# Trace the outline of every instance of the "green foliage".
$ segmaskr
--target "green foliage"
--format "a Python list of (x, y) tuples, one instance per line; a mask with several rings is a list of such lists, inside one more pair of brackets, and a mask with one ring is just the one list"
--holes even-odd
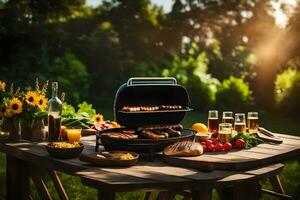
[(235, 109), (233, 108), (239, 109), (243, 109), (247, 108), (250, 104), (252, 100), (252, 93), (247, 83), (246, 83), (240, 78), (236, 78), (231, 76), (227, 80), (226, 78), (218, 88), (218, 91), (216, 97), (217, 104), (220, 108), (225, 109)]
[(286, 114), (290, 114), (294, 116), (299, 116), (300, 108), (299, 110), (300, 94), (300, 71), (295, 69), (289, 68), (277, 75), (275, 83), (275, 97), (278, 109), (283, 113)]
[(63, 103), (62, 118), (62, 125), (63, 125), (67, 127), (88, 128), (90, 128), (93, 124), (93, 117), (96, 113), (96, 110), (94, 109), (92, 104), (89, 104), (85, 101), (79, 104), (78, 103), (78, 108), (77, 113), (75, 109), (72, 105), (66, 103), (66, 102)]
[(183, 55), (173, 54), (171, 60), (164, 65), (169, 66), (162, 71), (162, 75), (166, 77), (175, 77), (178, 81), (178, 82), (186, 87), (190, 95), (191, 101), (193, 108), (203, 110), (207, 109), (215, 104), (215, 96), (219, 82), (218, 80), (214, 78), (209, 74), (207, 72), (209, 61), (205, 52), (199, 52), (198, 46), (195, 44), (193, 44), (190, 49), (187, 50), (187, 55)]
[(79, 104), (78, 105), (78, 109), (77, 113), (83, 115), (87, 114), (91, 119), (96, 113), (96, 110), (94, 109), (92, 104), (88, 104), (88, 103), (84, 101), (83, 103)]
[(66, 92), (66, 101), (73, 103), (77, 103), (84, 99), (86, 99), (88, 95), (89, 85), (89, 75), (86, 69), (85, 65), (81, 64), (83, 63), (77, 59), (74, 55), (69, 53), (65, 53), (63, 57), (56, 57), (53, 62), (52, 67), (48, 70), (50, 71), (50, 75), (49, 79), (54, 79), (60, 83), (60, 90)]
[(74, 117), (76, 113), (75, 109), (72, 105), (68, 104), (67, 104), (65, 101), (62, 106), (62, 117), (69, 118)]

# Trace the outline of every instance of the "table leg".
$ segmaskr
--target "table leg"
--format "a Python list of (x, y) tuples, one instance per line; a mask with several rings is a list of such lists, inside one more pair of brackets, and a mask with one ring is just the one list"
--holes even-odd
[(253, 182), (242, 183), (235, 185), (223, 186), (219, 188), (217, 188), (218, 194), (220, 198), (220, 199), (225, 200), (241, 200), (239, 199), (246, 200), (254, 200), (259, 199), (260, 195), (260, 191), (261, 187), (258, 182), (259, 181), (251, 181)]
[(115, 194), (115, 192), (113, 191), (106, 191), (98, 190), (98, 200), (114, 200), (116, 199)]
[(280, 180), (279, 175), (277, 175), (269, 178), (272, 186), (275, 192), (282, 194), (286, 194), (285, 193)]
[(7, 199), (15, 200), (24, 199), (30, 199), (29, 194), (29, 175), (26, 162), (18, 159), (14, 157), (7, 155), (6, 156), (6, 162), (7, 160), (6, 167), (6, 181), (7, 187), (6, 191)]

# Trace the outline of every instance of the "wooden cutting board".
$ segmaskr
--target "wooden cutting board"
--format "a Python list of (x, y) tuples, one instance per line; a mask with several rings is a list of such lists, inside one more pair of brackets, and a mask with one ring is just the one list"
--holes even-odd
[(291, 135), (275, 134), (276, 136), (281, 138), (284, 141), (280, 144), (273, 144), (267, 143), (261, 144), (248, 150), (233, 150), (227, 153), (225, 152), (205, 152), (203, 155), (195, 157), (174, 157), (164, 156), (163, 159), (169, 164), (184, 167), (189, 167), (201, 170), (205, 170), (209, 171), (216, 170), (245, 170), (257, 167), (268, 165), (275, 163), (281, 162), (288, 159), (295, 158), (300, 158), (300, 137), (292, 136)]

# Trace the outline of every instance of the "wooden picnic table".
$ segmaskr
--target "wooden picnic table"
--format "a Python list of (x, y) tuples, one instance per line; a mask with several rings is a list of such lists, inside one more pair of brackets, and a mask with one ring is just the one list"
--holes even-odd
[[(167, 199), (172, 199), (176, 193), (185, 193), (185, 190), (190, 190), (192, 199), (211, 199), (211, 188), (219, 188), (220, 195), (226, 199), (257, 199), (259, 196), (259, 186), (258, 181), (262, 178), (266, 178), (275, 177), (282, 170), (283, 165), (278, 163), (293, 159), (299, 159), (300, 155), (300, 137), (279, 134), (283, 140), (283, 144), (279, 145), (265, 144), (255, 147), (248, 151), (243, 150), (222, 155), (216, 155), (217, 160), (222, 162), (235, 163), (239, 160), (243, 159), (251, 163), (246, 169), (237, 171), (235, 168), (224, 170), (203, 171), (203, 162), (206, 163), (206, 157), (211, 165), (213, 157), (213, 154), (205, 154), (199, 157), (179, 158), (174, 164), (178, 164), (181, 166), (172, 166), (164, 162), (159, 157), (153, 162), (142, 159), (134, 166), (126, 168), (102, 168), (93, 166), (76, 158), (72, 159), (57, 159), (50, 157), (44, 147), (45, 143), (36, 143), (24, 140), (18, 141), (14, 141), (6, 139), (0, 139), (0, 152), (6, 153), (7, 159), (7, 199), (30, 199), (29, 190), (29, 178), (31, 177), (40, 194), (43, 199), (51, 199), (50, 195), (39, 171), (44, 170), (48, 171), (62, 200), (68, 198), (56, 173), (58, 171), (80, 177), (83, 184), (98, 190), (98, 198), (108, 200), (115, 199), (115, 193), (125, 191), (168, 191), (160, 193), (161, 197)], [(94, 152), (95, 142), (95, 136), (82, 137), (82, 142), (85, 146), (84, 153), (90, 153)], [(281, 185), (273, 181), (273, 185), (278, 192), (282, 191)], [(228, 193), (229, 190), (228, 185), (235, 186), (230, 189), (234, 193), (234, 197)], [(189, 168), (184, 166), (184, 162), (188, 163)], [(152, 194), (147, 193), (145, 200)], [(195, 164), (197, 161), (201, 161), (199, 165)], [(244, 195), (246, 190), (250, 195)], [(221, 188), (227, 187), (225, 190)]]

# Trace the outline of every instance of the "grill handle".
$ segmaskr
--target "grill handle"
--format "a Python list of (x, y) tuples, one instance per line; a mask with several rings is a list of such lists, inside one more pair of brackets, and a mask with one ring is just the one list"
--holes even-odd
[(177, 85), (177, 80), (175, 78), (171, 77), (133, 77), (135, 78), (130, 78), (127, 82), (127, 86), (140, 85)]

